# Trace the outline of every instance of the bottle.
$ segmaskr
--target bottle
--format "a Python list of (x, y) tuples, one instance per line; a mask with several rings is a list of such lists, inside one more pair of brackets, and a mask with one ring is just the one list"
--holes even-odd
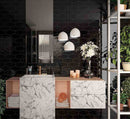
[(39, 66), (39, 75), (41, 75), (41, 66)]
[(28, 73), (31, 74), (32, 74), (32, 66), (28, 66)]

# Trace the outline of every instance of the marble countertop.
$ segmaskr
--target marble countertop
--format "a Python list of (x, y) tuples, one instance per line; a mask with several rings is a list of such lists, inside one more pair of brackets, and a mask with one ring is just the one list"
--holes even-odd
[(27, 77), (31, 78), (29, 77), (34, 78), (43, 78), (41, 77), (48, 78), (54, 78), (56, 76), (52, 75), (25, 75), (20, 78), (26, 78), (24, 77), (29, 78)]
[(46, 79), (53, 78), (57, 81), (73, 81), (77, 80), (78, 82), (78, 80), (89, 81), (104, 81), (104, 80), (98, 77), (87, 78), (83, 77), (78, 78), (64, 77), (55, 77), (55, 75), (25, 75), (20, 78), (28, 78), (26, 79), (31, 78), (42, 78)]
[(105, 81), (103, 79), (96, 77), (88, 78), (82, 77), (78, 78), (64, 77), (55, 77), (55, 80), (59, 81), (57, 80), (62, 81), (68, 81), (79, 80), (83, 80), (86, 81), (84, 80), (89, 81)]

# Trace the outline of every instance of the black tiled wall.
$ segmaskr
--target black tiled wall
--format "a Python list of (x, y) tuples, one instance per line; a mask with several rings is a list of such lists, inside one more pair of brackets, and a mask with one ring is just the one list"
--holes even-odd
[[(71, 29), (75, 27), (79, 28), (79, 29), (81, 32), (81, 37), (78, 39), (74, 39), (72, 43), (77, 44), (78, 41), (78, 45), (75, 47), (77, 48), (88, 41), (92, 40), (93, 41), (98, 45), (99, 38), (98, 34), (99, 30), (99, 22), (100, 16), (99, 3), (95, 0), (89, 1), (91, 0), (63, 0), (65, 1), (58, 0), (54, 0), (54, 35), (56, 36), (62, 31), (64, 31), (68, 33), (69, 36), (69, 34)], [(61, 61), (61, 74), (67, 75), (68, 77), (69, 73), (69, 70), (72, 69), (78, 68), (81, 69), (86, 65), (82, 59), (80, 55), (79, 50), (78, 52), (68, 53), (64, 53), (64, 51), (60, 57), (55, 54), (55, 60), (57, 60)], [(92, 60), (92, 70), (96, 76), (100, 76), (100, 73), (98, 69), (100, 68), (100, 66), (98, 62), (100, 60), (98, 57), (94, 57)], [(58, 49), (57, 51), (59, 51)]]
[(69, 76), (69, 71), (72, 70), (81, 69), (80, 63), (81, 65), (80, 58), (81, 60), (80, 55), (80, 54), (77, 48), (79, 47), (80, 43), (80, 39), (78, 38), (79, 39), (74, 39), (68, 40), (74, 43), (76, 50), (71, 52), (65, 52), (63, 48), (63, 47), (66, 42), (64, 43), (60, 43), (56, 41), (56, 40), (55, 38), (56, 44), (56, 46), (54, 46), (54, 71), (56, 75), (57, 77), (57, 75), (62, 76)]
[(0, 68), (4, 69), (5, 70), (11, 70), (11, 69), (15, 71), (17, 75), (20, 75), (25, 73), (25, 0), (0, 0)]

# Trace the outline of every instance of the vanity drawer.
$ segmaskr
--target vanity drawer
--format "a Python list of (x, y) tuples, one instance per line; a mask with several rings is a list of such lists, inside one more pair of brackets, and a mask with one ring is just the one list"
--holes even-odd
[(106, 104), (105, 101), (106, 103), (105, 87), (105, 81), (71, 81), (71, 103), (70, 107), (73, 108), (79, 108), (94, 109), (104, 109)]
[(71, 96), (76, 95), (83, 96), (85, 94), (99, 94), (97, 95), (101, 94), (103, 95), (104, 93), (105, 95), (105, 81), (81, 81), (77, 80), (79, 81), (71, 81)]
[(71, 96), (71, 106), (69, 107), (74, 108), (78, 108), (81, 109), (79, 108), (93, 109), (105, 109), (106, 103), (105, 102), (106, 96), (104, 95), (87, 95), (87, 94), (83, 96), (78, 96), (74, 95), (76, 96)]

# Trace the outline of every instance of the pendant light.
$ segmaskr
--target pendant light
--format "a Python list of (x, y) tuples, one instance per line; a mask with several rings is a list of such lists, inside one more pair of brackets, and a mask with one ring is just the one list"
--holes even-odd
[(64, 32), (60, 32), (58, 36), (58, 41), (63, 42), (67, 41), (68, 40), (68, 36), (66, 32), (62, 31)]
[(74, 51), (75, 49), (75, 47), (73, 43), (69, 41), (70, 42), (65, 43), (64, 47), (64, 51)]
[(77, 28), (73, 28), (70, 33), (70, 37), (72, 38), (76, 38), (80, 37), (80, 30)]

